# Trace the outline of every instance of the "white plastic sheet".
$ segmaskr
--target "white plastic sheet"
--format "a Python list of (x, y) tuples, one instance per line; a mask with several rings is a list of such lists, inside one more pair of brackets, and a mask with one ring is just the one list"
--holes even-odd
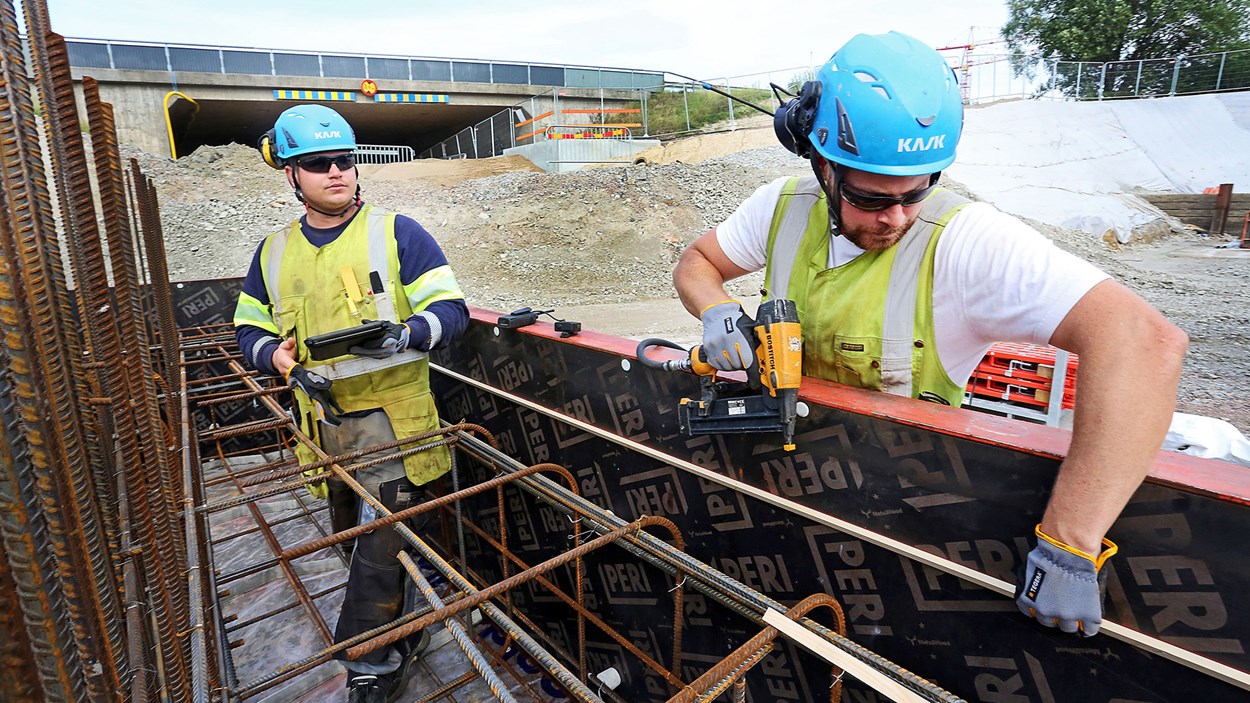
[(950, 174), (978, 196), (1004, 211), (1054, 225), (1080, 229), (1102, 238), (1110, 231), (1120, 242), (1127, 242), (1135, 229), (1163, 216), (1157, 209), (1132, 194), (1143, 192), (1198, 192), (1221, 183), (1236, 183), (1242, 191), (1250, 188), (1250, 101), (1232, 95), (1093, 102), (1016, 101), (967, 110), (964, 134)]
[(1250, 441), (1231, 424), (1220, 419), (1174, 412), (1173, 419), (1163, 444), (1163, 449), (1205, 458), (1222, 460), (1250, 467)]

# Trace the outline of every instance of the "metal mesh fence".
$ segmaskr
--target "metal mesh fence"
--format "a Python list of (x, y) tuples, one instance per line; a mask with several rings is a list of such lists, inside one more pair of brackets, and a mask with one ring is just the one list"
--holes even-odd
[(415, 152), (411, 147), (400, 145), (380, 145), (358, 144), (354, 153), (357, 164), (381, 164), (398, 163), (412, 161), (415, 156)]
[(1112, 62), (1079, 62), (998, 55), (947, 56), (960, 79), (965, 101), (972, 104), (1013, 97), (1032, 98), (1091, 100), (1154, 97), (1230, 91), (1250, 89), (1250, 49), (1201, 55)]

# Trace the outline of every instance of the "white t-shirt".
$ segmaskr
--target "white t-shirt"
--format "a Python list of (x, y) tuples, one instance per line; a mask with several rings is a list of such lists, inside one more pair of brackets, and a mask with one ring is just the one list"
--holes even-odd
[[(934, 322), (937, 351), (951, 381), (964, 384), (991, 345), (998, 341), (1047, 344), (1059, 324), (1084, 294), (1109, 275), (1085, 261), (1060, 249), (1033, 228), (985, 203), (971, 203), (954, 216), (947, 225), (936, 248), (933, 290)], [(783, 177), (763, 186), (741, 204), (733, 214), (716, 228), (718, 244), (733, 263), (749, 271), (765, 268), (768, 236), (776, 202), (787, 179)], [(842, 236), (831, 239), (829, 266), (839, 266), (852, 260), (864, 252)]]

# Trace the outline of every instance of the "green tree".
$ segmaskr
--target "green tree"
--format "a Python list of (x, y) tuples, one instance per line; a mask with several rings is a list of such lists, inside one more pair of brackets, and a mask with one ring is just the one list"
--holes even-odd
[[(1115, 94), (1128, 89), (1146, 94), (1170, 87), (1176, 57), (1250, 48), (1250, 0), (1008, 0), (1008, 19), (1001, 31), (1014, 57), (1032, 56), (1034, 60), (1019, 58), (1012, 61), (1016, 75), (1033, 75), (1037, 56), (1067, 62), (1135, 62), (1110, 64), (1105, 79), (1101, 68), (1080, 73), (1082, 98), (1094, 91)], [(1055, 86), (1074, 96), (1079, 66), (1061, 64), (1054, 81)], [(1193, 71), (1185, 71), (1195, 90), (1214, 90), (1214, 85), (1204, 88), (1205, 66), (1196, 66)]]

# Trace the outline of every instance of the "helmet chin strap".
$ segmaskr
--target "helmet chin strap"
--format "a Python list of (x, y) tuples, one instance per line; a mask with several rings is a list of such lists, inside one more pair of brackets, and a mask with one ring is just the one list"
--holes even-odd
[(826, 183), (821, 165), (816, 158), (812, 158), (810, 161), (817, 180), (825, 194), (831, 233), (831, 238), (840, 235), (841, 225), (840, 209), (841, 203), (838, 194), (838, 183), (841, 176), (839, 172), (840, 165), (820, 159), (826, 163), (830, 163), (834, 176), (832, 184)]
[(354, 207), (360, 207), (363, 203), (361, 196), (361, 188), (358, 181), (356, 191), (352, 201), (339, 211), (331, 212), (319, 209), (307, 201), (303, 194), (296, 175), (297, 171), (293, 170), (291, 176), (294, 183), (294, 191), (298, 201), (304, 205), (308, 209), (323, 215), (330, 217), (341, 217), (347, 213)]

